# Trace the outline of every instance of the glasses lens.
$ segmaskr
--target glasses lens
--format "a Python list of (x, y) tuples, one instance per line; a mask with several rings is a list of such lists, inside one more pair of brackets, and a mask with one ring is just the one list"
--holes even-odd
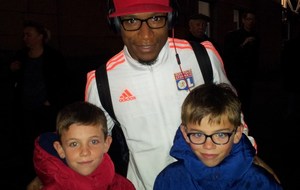
[(166, 16), (157, 16), (147, 19), (147, 23), (150, 28), (155, 29), (164, 27), (166, 23)]
[(217, 133), (210, 135), (206, 135), (202, 133), (189, 133), (188, 136), (191, 142), (194, 144), (200, 145), (205, 143), (207, 139), (207, 138), (211, 138), (211, 139), (215, 144), (220, 145), (226, 144), (228, 143), (230, 138), (233, 133), (233, 132), (231, 133)]
[(217, 133), (212, 135), (212, 139), (215, 144), (224, 144), (228, 142), (229, 140), (229, 138), (231, 133)]
[(203, 144), (205, 142), (206, 138), (205, 134), (199, 133), (192, 133), (188, 134), (188, 136), (190, 140), (193, 144)]
[(131, 18), (133, 19), (129, 19), (121, 20), (122, 25), (124, 29), (129, 31), (138, 30), (140, 27), (142, 22), (140, 21), (142, 20)]
[(124, 29), (124, 30), (129, 31), (135, 31), (140, 29), (143, 22), (146, 22), (149, 28), (154, 29), (156, 29), (161, 28), (165, 26), (167, 17), (165, 16), (154, 16), (147, 19), (141, 20), (143, 19), (132, 18), (128, 19), (124, 19), (120, 21)]

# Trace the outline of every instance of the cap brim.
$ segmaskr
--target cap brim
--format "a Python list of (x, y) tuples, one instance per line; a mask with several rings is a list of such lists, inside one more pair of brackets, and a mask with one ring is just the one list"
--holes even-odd
[(110, 17), (114, 17), (127, 15), (139, 13), (150, 12), (156, 12), (161, 13), (172, 12), (172, 8), (168, 6), (153, 4), (143, 4), (141, 5), (136, 5), (129, 7), (123, 8), (125, 9), (120, 9), (113, 13), (108, 16)]

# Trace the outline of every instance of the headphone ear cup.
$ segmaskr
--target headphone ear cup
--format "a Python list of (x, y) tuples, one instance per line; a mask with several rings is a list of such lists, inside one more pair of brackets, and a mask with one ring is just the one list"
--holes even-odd
[(118, 33), (120, 30), (120, 22), (118, 18), (119, 17), (110, 18), (109, 15), (114, 12), (115, 12), (115, 10), (113, 2), (110, 0), (108, 0), (107, 3), (108, 12), (107, 17), (107, 21), (109, 25), (110, 28), (116, 33)]
[[(111, 18), (108, 16), (107, 17), (107, 21), (109, 25), (110, 28), (116, 33), (118, 33), (120, 30), (120, 22), (118, 18), (118, 17)], [(109, 15), (111, 13), (107, 14)]]
[(118, 33), (119, 31), (120, 33), (120, 24), (121, 26), (120, 21), (118, 17), (113, 17), (115, 18), (111, 18), (111, 19), (113, 22), (112, 28), (114, 32)]
[(168, 14), (168, 28), (170, 29), (174, 28), (175, 25), (177, 21), (178, 15), (178, 10), (177, 12), (178, 8), (177, 10), (178, 6), (178, 2), (175, 0), (170, 0), (170, 6), (171, 6), (173, 10), (172, 12)]
[(177, 20), (177, 12), (175, 11), (176, 12), (172, 12), (168, 14), (168, 28), (170, 29), (174, 28), (175, 25)]

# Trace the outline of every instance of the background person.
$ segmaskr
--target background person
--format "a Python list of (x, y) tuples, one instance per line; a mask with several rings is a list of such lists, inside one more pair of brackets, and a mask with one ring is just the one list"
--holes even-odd
[(26, 185), (35, 175), (32, 162), (33, 146), (35, 137), (42, 132), (55, 130), (55, 120), (57, 112), (64, 104), (66, 100), (65, 96), (67, 91), (66, 85), (67, 79), (66, 63), (63, 55), (57, 50), (46, 44), (50, 39), (50, 34), (43, 24), (33, 21), (27, 21), (24, 23), (23, 34), (23, 39), (25, 47), (17, 52), (15, 60), (11, 63), (10, 67), (14, 80), (14, 116), (13, 114), (14, 124), (19, 131), (20, 139), (22, 139), (22, 153), (24, 156), (24, 168), (22, 169), (24, 181)]
[(210, 41), (217, 49), (220, 53), (220, 47), (212, 38), (207, 35), (207, 30), (208, 24), (210, 21), (210, 17), (207, 16), (203, 14), (195, 14), (191, 16), (190, 15), (188, 22), (188, 31), (187, 35), (185, 39), (189, 41), (195, 41), (200, 43), (204, 41)]
[(253, 11), (245, 11), (242, 15), (242, 24), (240, 29), (229, 32), (225, 37), (223, 53), (224, 55), (224, 63), (226, 70), (227, 75), (232, 84), (236, 89), (238, 93), (240, 99), (242, 103), (242, 109), (245, 116), (245, 121), (250, 124), (251, 120), (249, 117), (251, 116), (252, 95), (253, 85), (256, 79), (258, 73), (259, 59), (259, 49), (260, 41), (259, 36), (256, 30), (256, 17)]

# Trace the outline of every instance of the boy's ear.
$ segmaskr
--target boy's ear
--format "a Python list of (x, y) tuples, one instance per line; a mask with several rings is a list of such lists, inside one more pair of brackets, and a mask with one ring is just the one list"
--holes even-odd
[(63, 159), (65, 158), (65, 153), (59, 141), (55, 141), (53, 144), (53, 146), (62, 160)]
[(187, 143), (190, 143), (189, 139), (186, 132), (186, 127), (183, 125), (181, 125), (180, 128), (182, 134), (184, 138)]
[(243, 132), (243, 126), (241, 125), (242, 126), (238, 126), (234, 135), (234, 143), (237, 144), (240, 140), (242, 136)]
[(105, 153), (107, 153), (109, 149), (113, 139), (112, 138), (109, 134), (106, 138), (105, 143), (105, 148), (104, 146), (105, 150)]

